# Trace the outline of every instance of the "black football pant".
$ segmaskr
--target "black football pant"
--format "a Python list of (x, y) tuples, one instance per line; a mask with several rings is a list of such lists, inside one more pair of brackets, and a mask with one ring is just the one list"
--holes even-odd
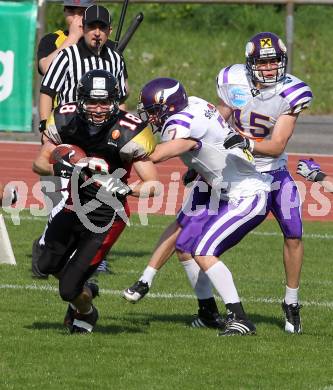
[(71, 301), (81, 294), (84, 284), (94, 272), (108, 251), (120, 235), (126, 225), (123, 221), (115, 221), (109, 230), (103, 233), (95, 233), (87, 229), (81, 222), (75, 213), (66, 209), (62, 209), (54, 218), (47, 229), (45, 237), (45, 245), (42, 253), (38, 261), (38, 268), (44, 274), (50, 274), (57, 275), (59, 282), (59, 291), (61, 298), (65, 301)]

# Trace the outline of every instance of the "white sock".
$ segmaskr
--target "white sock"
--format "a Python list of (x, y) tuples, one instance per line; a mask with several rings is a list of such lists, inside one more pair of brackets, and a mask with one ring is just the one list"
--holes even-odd
[(191, 285), (194, 290), (196, 295), (198, 299), (207, 299), (213, 297), (212, 287), (209, 279), (205, 273), (200, 268), (193, 258), (192, 259), (185, 261), (180, 262), (184, 267), (184, 269), (187, 275)]
[(298, 303), (298, 295), (299, 287), (297, 288), (291, 288), (286, 285), (285, 298), (284, 297), (285, 302), (287, 305), (292, 304)]
[(206, 272), (206, 274), (221, 297), (225, 304), (232, 303), (236, 303), (241, 301), (239, 297), (235, 286), (233, 280), (232, 274), (223, 262), (219, 261), (208, 269)]
[(150, 266), (147, 266), (139, 280), (144, 282), (148, 283), (149, 287), (151, 287), (151, 285), (156, 274), (158, 270)]

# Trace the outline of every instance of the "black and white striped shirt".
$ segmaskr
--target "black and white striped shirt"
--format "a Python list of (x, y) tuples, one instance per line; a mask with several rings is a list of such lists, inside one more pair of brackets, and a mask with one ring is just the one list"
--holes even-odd
[(76, 44), (66, 48), (61, 51), (54, 60), (43, 78), (41, 85), (40, 92), (48, 95), (53, 98), (58, 94), (59, 105), (78, 100), (76, 93), (78, 82), (87, 71), (95, 69), (101, 69), (109, 71), (113, 74), (118, 81), (120, 89), (121, 100), (125, 97), (127, 93), (125, 85), (125, 79), (124, 75), (125, 67), (124, 61), (121, 55), (106, 45), (104, 45), (99, 56), (95, 55), (87, 46), (83, 38)]

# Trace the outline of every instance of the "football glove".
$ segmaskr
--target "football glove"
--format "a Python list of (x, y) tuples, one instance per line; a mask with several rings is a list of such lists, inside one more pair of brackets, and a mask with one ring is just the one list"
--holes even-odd
[(315, 182), (319, 181), (323, 181), (326, 174), (323, 173), (319, 164), (317, 163), (312, 159), (306, 160), (308, 159), (301, 159), (303, 160), (299, 160), (296, 173), (300, 175), (309, 181)]
[(64, 178), (70, 178), (73, 172), (75, 166), (74, 165), (70, 163), (70, 151), (69, 153), (65, 155), (56, 162), (53, 166), (54, 175), (57, 176)]
[(117, 177), (115, 177), (110, 174), (104, 175), (96, 174), (91, 177), (94, 182), (98, 183), (101, 187), (99, 191), (99, 198), (104, 196), (108, 197), (111, 195), (115, 195), (118, 199), (122, 199), (131, 194), (132, 190), (127, 184), (123, 182)]
[(241, 134), (234, 130), (231, 130), (228, 134), (224, 141), (223, 145), (225, 149), (229, 149), (237, 147), (243, 149), (248, 149), (252, 152), (253, 150), (254, 142), (242, 136)]
[(198, 175), (198, 174), (194, 169), (190, 169), (182, 176), (182, 180), (185, 187), (186, 186), (194, 181)]

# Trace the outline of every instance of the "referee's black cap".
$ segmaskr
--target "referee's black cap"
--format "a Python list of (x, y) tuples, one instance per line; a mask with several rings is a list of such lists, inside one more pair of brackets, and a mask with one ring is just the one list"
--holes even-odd
[(98, 22), (103, 24), (107, 26), (111, 26), (111, 16), (109, 12), (105, 7), (98, 5), (92, 5), (86, 9), (83, 16), (83, 25), (87, 25)]

